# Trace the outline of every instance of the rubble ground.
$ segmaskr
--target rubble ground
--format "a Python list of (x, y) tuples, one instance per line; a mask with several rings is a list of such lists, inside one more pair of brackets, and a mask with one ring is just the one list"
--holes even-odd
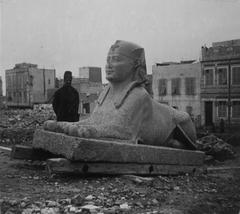
[[(213, 171), (210, 173), (200, 173), (193, 175), (165, 176), (143, 177), (130, 175), (120, 176), (108, 176), (100, 175), (96, 176), (56, 175), (50, 175), (45, 169), (45, 162), (16, 160), (11, 160), (7, 152), (0, 151), (0, 213), (26, 213), (49, 213), (53, 214), (62, 213), (147, 213), (177, 214), (186, 213), (196, 214), (201, 213), (222, 213), (237, 214), (240, 210), (240, 170), (235, 167), (240, 167), (240, 146), (234, 146), (235, 154), (235, 158), (224, 162), (216, 161), (211, 162), (212, 166), (217, 167), (231, 167), (227, 170), (223, 171)], [(17, 111), (6, 111), (7, 119), (14, 117), (15, 122), (4, 121), (5, 128), (1, 119), (0, 123), (1, 131), (1, 140), (0, 145), (10, 146), (16, 143), (27, 144), (31, 144), (31, 134), (23, 131), (28, 128), (33, 131), (46, 120), (54, 116), (51, 111), (44, 109), (38, 110), (27, 110)], [(21, 129), (23, 130), (16, 133), (22, 133), (23, 137), (18, 139), (15, 131)], [(28, 124), (32, 124), (24, 127), (23, 124)], [(15, 118), (22, 118), (19, 120)]]

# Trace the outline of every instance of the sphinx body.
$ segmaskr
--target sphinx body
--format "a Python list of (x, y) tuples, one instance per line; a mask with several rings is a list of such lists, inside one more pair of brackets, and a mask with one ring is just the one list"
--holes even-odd
[(133, 82), (127, 89), (113, 99), (109, 95), (111, 91), (111, 87), (107, 86), (98, 99), (97, 105), (89, 119), (83, 120), (75, 123), (63, 122), (47, 121), (44, 126), (46, 130), (65, 133), (65, 134), (79, 137), (96, 138), (103, 138), (121, 140), (128, 140), (128, 142), (137, 143), (141, 143), (149, 145), (164, 146), (171, 146), (170, 144), (172, 136), (176, 127), (181, 127), (181, 131), (194, 143), (196, 139), (196, 135), (194, 126), (188, 114), (177, 110), (164, 104), (161, 104), (153, 100), (151, 96), (147, 92), (144, 87), (138, 86)]
[[(130, 143), (139, 143), (158, 146), (171, 146), (174, 138), (180, 142), (184, 142), (194, 147), (194, 143), (196, 139), (196, 135), (195, 128), (189, 116), (186, 112), (182, 112), (164, 104), (161, 104), (153, 100), (149, 94), (145, 89), (144, 84), (145, 80), (143, 76), (146, 74), (144, 53), (142, 48), (134, 44), (123, 41), (117, 41), (111, 48), (108, 55), (106, 70), (106, 75), (109, 83), (100, 95), (96, 106), (92, 114), (88, 119), (73, 123), (65, 122), (47, 121), (44, 125), (44, 129), (51, 131), (64, 133), (68, 135), (79, 137), (108, 139), (121, 140), (125, 140)], [(176, 138), (175, 131), (180, 132), (180, 136)]]

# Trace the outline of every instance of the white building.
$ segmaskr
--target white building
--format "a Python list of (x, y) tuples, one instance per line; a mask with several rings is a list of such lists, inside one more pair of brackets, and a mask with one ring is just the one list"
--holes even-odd
[(194, 121), (197, 127), (201, 125), (200, 102), (200, 85), (201, 69), (201, 65), (199, 62), (191, 61), (183, 61), (179, 63), (164, 63), (153, 65), (152, 70), (153, 80), (152, 84), (153, 92), (153, 98), (159, 102), (164, 103), (173, 107), (180, 110), (188, 112), (191, 117)]

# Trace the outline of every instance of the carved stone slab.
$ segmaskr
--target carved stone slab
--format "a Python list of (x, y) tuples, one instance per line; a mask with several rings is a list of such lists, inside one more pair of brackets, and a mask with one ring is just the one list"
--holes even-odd
[(35, 131), (33, 143), (33, 148), (38, 149), (42, 149), (48, 151), (57, 155), (62, 155), (70, 161), (87, 162), (121, 163), (156, 164), (199, 166), (203, 164), (204, 156), (205, 156), (203, 152), (197, 151), (184, 150), (162, 147), (143, 145), (132, 144), (124, 142), (118, 142), (105, 140), (95, 139), (80, 138), (76, 137), (68, 136), (64, 134), (45, 131), (40, 129)]

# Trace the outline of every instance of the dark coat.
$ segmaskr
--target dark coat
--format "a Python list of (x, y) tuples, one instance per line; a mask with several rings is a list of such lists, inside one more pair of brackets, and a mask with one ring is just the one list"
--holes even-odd
[(55, 113), (57, 117), (57, 121), (61, 121), (74, 122), (79, 121), (78, 106), (79, 108), (79, 95), (76, 89), (71, 86), (72, 85), (65, 85), (55, 92), (53, 100), (53, 108)]

